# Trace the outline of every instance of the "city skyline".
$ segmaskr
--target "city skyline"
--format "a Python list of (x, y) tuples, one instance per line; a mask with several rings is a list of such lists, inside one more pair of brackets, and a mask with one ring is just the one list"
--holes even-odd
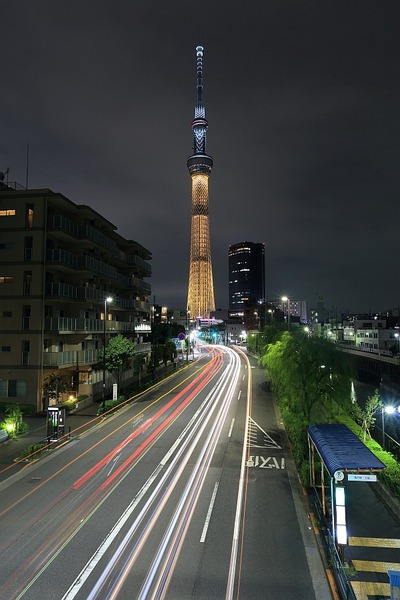
[(0, 172), (9, 168), (8, 179), (33, 188), (49, 188), (80, 204), (87, 204), (112, 222), (124, 237), (136, 240), (152, 252), (152, 292), (158, 304), (185, 307), (190, 239), (190, 177), (185, 163), (191, 141), (190, 124), (193, 112), (193, 50), (201, 44), (208, 53), (204, 85), (211, 128), (208, 143), (215, 163), (210, 194), (210, 221), (216, 308), (228, 307), (228, 246), (247, 240), (265, 243), (266, 298), (286, 296), (306, 299), (311, 308), (321, 294), (328, 309), (332, 304), (347, 312), (398, 310), (399, 202), (398, 165), (400, 130), (400, 115), (398, 106), (400, 43), (397, 32), (400, 19), (400, 6), (391, 0), (383, 5), (371, 0), (320, 4), (314, 1), (262, 3), (245, 8), (236, 0), (204, 4), (207, 17), (199, 25), (198, 6), (178, 0), (172, 6), (159, 2), (116, 0), (111, 6), (88, 0), (82, 4), (22, 0), (4, 8), (1, 40), (3, 92), (0, 101)]

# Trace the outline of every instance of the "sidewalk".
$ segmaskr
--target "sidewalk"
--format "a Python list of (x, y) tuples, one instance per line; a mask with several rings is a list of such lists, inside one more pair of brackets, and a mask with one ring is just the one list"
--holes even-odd
[[(14, 439), (8, 439), (0, 444), (0, 481), (3, 481), (15, 473), (21, 468), (21, 464), (15, 466), (15, 462), (18, 457), (28, 446), (46, 441), (46, 418), (44, 415), (39, 417), (24, 417), (24, 422), (28, 424), (30, 430)], [(98, 422), (97, 412), (99, 403), (93, 403), (72, 414), (66, 414), (66, 433), (75, 431), (79, 429), (79, 433)]]
[[(348, 535), (348, 545), (344, 547), (343, 560), (354, 596), (346, 597), (358, 600), (390, 600), (391, 595), (389, 581), (388, 570), (400, 571), (400, 510), (396, 507), (396, 503), (384, 501), (380, 484), (356, 481), (346, 483), (345, 497), (346, 501), (346, 523)], [(331, 568), (325, 542), (325, 532), (321, 521), (319, 532), (315, 535), (326, 568)], [(315, 519), (316, 513), (312, 494), (306, 494), (312, 523)], [(265, 398), (266, 392), (263, 392)]]

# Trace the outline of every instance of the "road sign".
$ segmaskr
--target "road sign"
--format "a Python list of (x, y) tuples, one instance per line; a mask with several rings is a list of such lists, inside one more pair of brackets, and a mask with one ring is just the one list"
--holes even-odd
[(376, 482), (377, 480), (377, 475), (373, 474), (348, 474), (348, 481), (363, 481)]
[(185, 334), (181, 332), (181, 333), (178, 334), (178, 338), (181, 342), (182, 341), (186, 338), (186, 335)]

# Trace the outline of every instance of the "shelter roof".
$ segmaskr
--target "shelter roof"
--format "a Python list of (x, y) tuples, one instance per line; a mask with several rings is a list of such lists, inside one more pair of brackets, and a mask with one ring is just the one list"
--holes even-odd
[(349, 472), (372, 471), (380, 471), (386, 468), (385, 466), (362, 442), (345, 424), (321, 424), (308, 427), (308, 434), (325, 464), (328, 471), (332, 478), (336, 470)]

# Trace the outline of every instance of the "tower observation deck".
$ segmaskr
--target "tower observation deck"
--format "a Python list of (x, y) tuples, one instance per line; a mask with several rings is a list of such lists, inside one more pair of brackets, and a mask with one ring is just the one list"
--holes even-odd
[(213, 164), (213, 158), (206, 153), (206, 135), (208, 123), (205, 117), (205, 109), (202, 98), (203, 86), (203, 47), (199, 46), (196, 48), (197, 68), (197, 103), (192, 124), (192, 128), (194, 135), (194, 143), (193, 154), (187, 158), (187, 165), (192, 181), (192, 203), (189, 278), (187, 305), (187, 312), (190, 319), (203, 318), (209, 318), (210, 312), (215, 310), (214, 292), (210, 243), (209, 216), (208, 181)]

